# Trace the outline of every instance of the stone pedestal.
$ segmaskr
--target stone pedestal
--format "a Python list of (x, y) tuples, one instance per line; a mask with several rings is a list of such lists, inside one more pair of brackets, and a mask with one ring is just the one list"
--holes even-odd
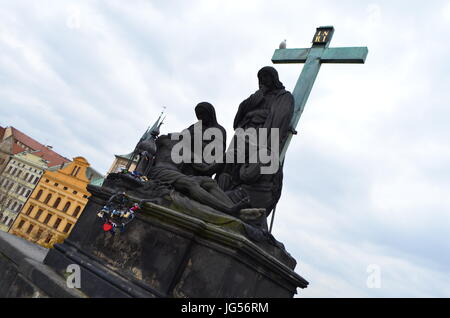
[(81, 269), (81, 292), (90, 297), (293, 297), (298, 287), (305, 288), (308, 282), (293, 271), (296, 261), (282, 248), (265, 243), (255, 243), (246, 238), (244, 227), (241, 221), (225, 214), (203, 213), (188, 211), (179, 211), (147, 202), (132, 222), (128, 224), (125, 232), (112, 235), (103, 231), (101, 219), (96, 216), (111, 194), (110, 189), (88, 186), (92, 195), (83, 213), (68, 239), (62, 244), (57, 244), (46, 256), (44, 263), (63, 276), (69, 264), (79, 264)]

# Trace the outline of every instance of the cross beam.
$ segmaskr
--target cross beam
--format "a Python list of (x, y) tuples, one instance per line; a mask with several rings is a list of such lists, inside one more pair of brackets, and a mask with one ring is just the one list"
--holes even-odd
[(307, 49), (279, 49), (275, 50), (272, 60), (273, 64), (300, 63), (305, 64), (299, 77), (292, 93), (295, 101), (294, 108), (294, 114), (291, 123), (291, 130), (281, 153), (280, 162), (283, 163), (286, 151), (289, 145), (298, 123), (322, 63), (341, 63), (352, 64), (356, 63), (361, 64), (365, 62), (368, 52), (367, 47), (352, 47), (328, 48), (334, 32), (334, 26), (317, 27), (312, 43), (312, 47)]

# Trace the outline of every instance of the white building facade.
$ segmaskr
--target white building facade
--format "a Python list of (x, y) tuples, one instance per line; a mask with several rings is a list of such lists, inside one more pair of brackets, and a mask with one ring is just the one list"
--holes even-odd
[(0, 176), (0, 230), (4, 231), (8, 231), (30, 195), (32, 193), (43, 173), (48, 167), (45, 160), (29, 151), (25, 151), (12, 156)]

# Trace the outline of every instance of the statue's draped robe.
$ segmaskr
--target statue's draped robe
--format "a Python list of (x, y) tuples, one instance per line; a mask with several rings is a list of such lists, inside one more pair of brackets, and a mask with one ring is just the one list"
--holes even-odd
[[(281, 153), (283, 146), (287, 139), (294, 108), (294, 100), (292, 94), (282, 87), (271, 91), (263, 96), (262, 91), (257, 91), (241, 103), (234, 121), (234, 129), (241, 128), (246, 129), (252, 127), (258, 130), (258, 128), (267, 128), (267, 140), (269, 150), (271, 147), (270, 140), (271, 128), (279, 128), (279, 154)], [(283, 174), (281, 165), (275, 174), (259, 174), (248, 179), (244, 178), (242, 165), (235, 164), (233, 169), (227, 171), (232, 174), (232, 189), (243, 188), (250, 198), (252, 207), (259, 208), (266, 208), (268, 215), (279, 200), (281, 194)], [(236, 195), (230, 190), (230, 196)]]
[[(216, 138), (220, 138), (220, 142), (222, 143), (222, 150), (221, 155), (223, 159), (225, 155), (226, 145), (226, 130), (218, 123), (215, 110), (211, 104), (206, 102), (202, 102), (197, 105), (195, 109), (196, 113), (202, 110), (204, 114), (208, 117), (207, 124), (202, 121), (202, 138), (205, 131), (210, 128), (217, 128), (221, 132), (221, 136), (216, 136)], [(190, 175), (202, 175), (211, 176), (215, 173), (220, 172), (224, 165), (215, 164), (213, 168), (207, 173), (203, 173), (193, 168), (192, 164), (186, 163), (183, 166), (183, 173)], [(194, 148), (194, 138), (195, 123), (187, 128), (191, 135), (191, 151), (193, 154)], [(205, 140), (202, 144), (202, 153), (204, 148), (212, 141)], [(193, 155), (191, 158), (193, 159)]]

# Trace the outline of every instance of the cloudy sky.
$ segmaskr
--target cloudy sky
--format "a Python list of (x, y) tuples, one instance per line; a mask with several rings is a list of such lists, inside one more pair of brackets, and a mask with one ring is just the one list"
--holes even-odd
[[(167, 118), (161, 132), (179, 131), (196, 121), (193, 107), (200, 101), (208, 101), (215, 105), (220, 121), (231, 135), (232, 122), (239, 103), (257, 89), (256, 73), (262, 66), (271, 65), (271, 57), (281, 40), (286, 39), (289, 48), (309, 47), (316, 26), (333, 25), (336, 30), (331, 46), (368, 46), (369, 54), (365, 65), (326, 64), (322, 67), (298, 127), (299, 134), (293, 140), (286, 159), (284, 192), (277, 208), (274, 233), (298, 261), (296, 271), (311, 283), (300, 295), (306, 297), (409, 297), (450, 296), (450, 126), (450, 45), (450, 1), (256, 1), (167, 1), (18, 1), (1, 1), (0, 7), (0, 126), (15, 126), (68, 158), (83, 155), (98, 171), (107, 172), (116, 154), (129, 153), (144, 131), (157, 117), (163, 106), (167, 107)], [(286, 89), (292, 90), (303, 65), (276, 65)]]

